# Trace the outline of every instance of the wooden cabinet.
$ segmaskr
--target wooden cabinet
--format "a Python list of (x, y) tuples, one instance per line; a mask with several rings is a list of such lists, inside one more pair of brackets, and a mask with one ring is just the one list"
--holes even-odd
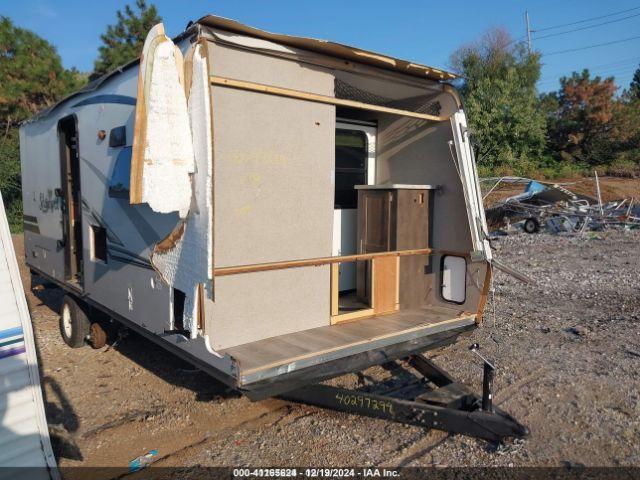
[[(430, 224), (433, 187), (425, 185), (390, 185), (388, 186), (357, 186), (358, 192), (358, 253), (371, 253), (387, 251), (430, 248)], [(428, 280), (426, 269), (429, 262), (429, 255), (417, 255), (393, 258), (397, 265), (395, 276), (397, 283), (397, 300), (401, 309), (414, 308), (425, 304), (428, 290)], [(359, 262), (358, 271), (358, 297), (363, 298), (370, 298), (372, 290), (370, 269), (372, 269), (371, 262)], [(381, 292), (380, 285), (375, 285), (375, 292)], [(387, 264), (384, 271), (390, 272)]]

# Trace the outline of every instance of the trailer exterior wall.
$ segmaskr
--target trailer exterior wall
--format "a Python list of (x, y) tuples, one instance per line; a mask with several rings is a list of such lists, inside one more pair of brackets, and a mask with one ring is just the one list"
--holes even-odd
[[(214, 259), (216, 267), (330, 256), (332, 251), (333, 188), (335, 120), (335, 107), (220, 87), (212, 87), (214, 137)], [(262, 272), (214, 279), (215, 302), (208, 302), (205, 331), (210, 333), (213, 348), (221, 349), (269, 337), (330, 324), (329, 266), (274, 272)], [(209, 42), (212, 74), (243, 80), (258, 80), (274, 85), (311, 91), (325, 95), (333, 95), (333, 76), (328, 72), (286, 60), (239, 50)]]

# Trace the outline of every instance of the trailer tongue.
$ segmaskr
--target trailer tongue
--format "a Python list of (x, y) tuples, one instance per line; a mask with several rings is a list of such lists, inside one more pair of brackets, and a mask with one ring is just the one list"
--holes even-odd
[[(493, 442), (499, 442), (508, 437), (522, 438), (528, 436), (529, 430), (507, 413), (492, 405), (492, 384), (495, 367), (484, 358), (483, 396), (480, 397), (421, 354), (409, 356), (400, 362), (395, 361), (382, 365), (394, 374), (389, 381), (354, 390), (319, 384), (308, 386), (283, 394), (285, 399), (340, 411), (476, 437)], [(397, 382), (402, 375), (406, 380)]]

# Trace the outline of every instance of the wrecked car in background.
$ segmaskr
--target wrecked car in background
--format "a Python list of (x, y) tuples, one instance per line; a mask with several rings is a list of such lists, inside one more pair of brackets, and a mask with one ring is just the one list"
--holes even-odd
[(520, 227), (525, 233), (536, 233), (542, 228), (552, 233), (577, 233), (589, 230), (601, 230), (610, 226), (633, 228), (640, 226), (640, 206), (633, 197), (605, 203), (601, 201), (599, 181), (596, 173), (594, 179), (597, 198), (571, 191), (571, 184), (557, 184), (519, 177), (498, 177), (481, 179), (481, 183), (487, 190), (483, 197), (485, 201), (491, 195), (505, 185), (511, 186), (524, 185), (524, 191), (493, 203), (486, 211), (487, 222), (491, 230), (503, 228)]

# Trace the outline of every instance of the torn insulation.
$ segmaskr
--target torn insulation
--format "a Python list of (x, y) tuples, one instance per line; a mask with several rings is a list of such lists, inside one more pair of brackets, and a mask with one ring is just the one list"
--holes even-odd
[(193, 195), (190, 212), (183, 225), (178, 226), (183, 232), (170, 235), (171, 239), (157, 244), (151, 259), (153, 265), (169, 285), (185, 293), (185, 300), (183, 321), (184, 329), (189, 331), (193, 339), (197, 334), (198, 316), (204, 306), (199, 304), (198, 298), (202, 302), (203, 295), (198, 295), (199, 284), (203, 284), (210, 298), (211, 292), (213, 239), (212, 234), (213, 209), (211, 192), (212, 188), (211, 111), (208, 79), (208, 70), (206, 57), (203, 53), (203, 47), (197, 44), (193, 53), (191, 84), (188, 102), (188, 109), (195, 162), (195, 171), (193, 177)]

